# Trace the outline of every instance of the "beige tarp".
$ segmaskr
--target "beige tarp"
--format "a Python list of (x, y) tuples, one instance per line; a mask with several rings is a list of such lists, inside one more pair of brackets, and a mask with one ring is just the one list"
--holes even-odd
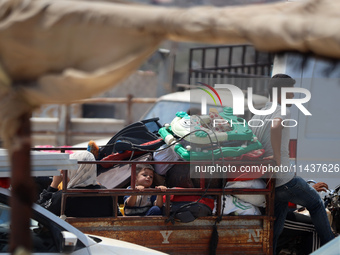
[(34, 107), (47, 103), (64, 103), (85, 98), (108, 89), (134, 71), (154, 51), (163, 40), (190, 41), (223, 44), (251, 42), (259, 50), (271, 51), (294, 50), (314, 53), (321, 56), (340, 58), (340, 34), (338, 30), (340, 23), (340, 2), (332, 0), (315, 0), (297, 3), (282, 3), (236, 7), (198, 7), (185, 9), (150, 6), (117, 4), (108, 1), (56, 0), (0, 0), (0, 116), (2, 136), (8, 147), (18, 126), (17, 119), (23, 113), (32, 111)]

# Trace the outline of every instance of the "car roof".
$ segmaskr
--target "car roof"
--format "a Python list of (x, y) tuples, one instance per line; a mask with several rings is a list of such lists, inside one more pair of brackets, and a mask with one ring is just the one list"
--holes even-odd
[[(195, 103), (200, 103), (205, 96), (208, 105), (214, 105), (215, 103), (212, 97), (203, 91), (199, 89), (191, 89), (189, 90), (181, 91), (168, 94), (162, 96), (156, 101), (175, 101)], [(215, 89), (220, 97), (223, 106), (233, 107), (233, 96), (229, 89)], [(261, 107), (265, 105), (268, 101), (267, 97), (261, 95), (253, 94), (253, 104), (255, 108)], [(220, 104), (219, 100), (216, 94), (211, 93), (215, 100), (218, 107)], [(248, 109), (247, 97), (244, 101), (245, 109)]]
[[(31, 172), (32, 176), (51, 176), (59, 174), (59, 169), (76, 170), (78, 166), (77, 160), (69, 158), (69, 154), (65, 153), (50, 152), (42, 151), (30, 151), (31, 159)], [(1, 177), (11, 177), (11, 170), (10, 163), (8, 160), (8, 153), (7, 149), (0, 149), (0, 169)]]

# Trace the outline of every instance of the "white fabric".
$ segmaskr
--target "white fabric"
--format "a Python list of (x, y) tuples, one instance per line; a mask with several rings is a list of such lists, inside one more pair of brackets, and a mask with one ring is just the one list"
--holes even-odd
[[(231, 182), (227, 182), (225, 188), (229, 188), (234, 189), (234, 188), (251, 189), (265, 189), (266, 185), (266, 183), (261, 179), (253, 179), (255, 180), (239, 181)], [(247, 195), (237, 194), (233, 195), (243, 201), (259, 207), (265, 207), (266, 205), (266, 200), (265, 195), (253, 195), (245, 194)]]
[[(173, 148), (175, 146), (171, 146), (167, 148), (165, 147), (169, 146), (167, 144), (160, 146), (159, 150), (157, 150), (153, 153), (153, 157), (154, 161), (177, 161), (181, 159), (181, 157), (175, 152)], [(155, 164), (154, 166), (155, 172), (161, 175), (165, 175), (169, 169), (174, 165), (172, 164)]]
[[(96, 185), (97, 183), (96, 179), (97, 173), (95, 164), (79, 164), (79, 166), (77, 170), (69, 170), (68, 172), (68, 176), (70, 180), (67, 185), (67, 188), (84, 187), (88, 186), (89, 185)], [(94, 156), (91, 152), (85, 151), (79, 151), (81, 152), (76, 152), (70, 155), (70, 159), (76, 159), (79, 161), (95, 161), (95, 157)]]
[[(252, 118), (252, 126), (250, 127), (255, 135), (261, 143), (265, 151), (264, 156), (265, 157), (273, 155), (273, 150), (271, 144), (271, 129), (272, 121), (267, 121), (279, 118), (283, 120), (290, 119), (290, 112), (288, 108), (285, 116), (281, 114), (281, 107), (278, 103), (276, 110), (272, 114), (266, 115), (254, 115)], [(282, 129), (281, 148), (281, 165), (285, 167), (290, 171), (289, 151), (290, 129), (289, 127), (285, 127)], [(280, 170), (280, 171), (274, 173), (273, 177), (276, 178), (276, 188), (288, 182), (293, 178), (295, 174), (293, 171), (289, 172), (285, 172)], [(269, 110), (272, 106), (272, 102), (267, 102), (266, 106), (261, 110)], [(261, 120), (264, 122), (257, 121), (255, 120)]]
[[(234, 196), (230, 195), (226, 195), (225, 198), (226, 198), (225, 203), (225, 207), (223, 211), (223, 215), (227, 215), (233, 213), (237, 215), (261, 215), (259, 208), (249, 203), (243, 201)], [(220, 201), (223, 202), (223, 200)]]
[(183, 9), (131, 4), (118, 4), (111, 1), (61, 0), (1, 0), (0, 5), (0, 110), (1, 135), (6, 147), (13, 146), (15, 134), (20, 124), (19, 117), (24, 114), (30, 114), (35, 107), (48, 103), (68, 103), (79, 99), (83, 99), (104, 91), (113, 86), (139, 67), (163, 40), (190, 41), (222, 44), (251, 43), (259, 50), (271, 51), (294, 50), (314, 53), (322, 56), (340, 58), (340, 34), (337, 29), (340, 23), (340, 2), (332, 0), (314, 0), (289, 3), (261, 4), (237, 7), (212, 7), (206, 6)]

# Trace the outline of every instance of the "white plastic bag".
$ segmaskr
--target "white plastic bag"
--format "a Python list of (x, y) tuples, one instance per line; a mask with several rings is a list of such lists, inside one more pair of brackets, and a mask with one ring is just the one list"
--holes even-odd
[[(153, 153), (153, 160), (156, 161), (177, 161), (182, 158), (174, 151), (173, 146), (166, 148), (168, 145), (164, 144), (166, 145), (162, 145), (158, 150)], [(165, 175), (168, 170), (174, 165), (170, 164), (155, 164), (154, 166), (155, 172), (161, 175)]]
[[(234, 196), (230, 195), (226, 195), (225, 197), (226, 199), (225, 203), (225, 207), (223, 211), (223, 215), (227, 215), (233, 213), (237, 215), (261, 215), (259, 208), (249, 203), (243, 201)], [(223, 200), (220, 202), (223, 203)]]
[[(253, 180), (243, 181), (227, 182), (226, 186), (224, 187), (229, 188), (240, 188), (259, 189), (263, 189), (266, 187), (266, 183), (261, 179), (255, 179)], [(259, 207), (264, 207), (266, 206), (266, 202), (265, 195), (256, 195), (240, 194), (236, 194), (238, 195), (233, 195), (245, 202), (247, 202)]]

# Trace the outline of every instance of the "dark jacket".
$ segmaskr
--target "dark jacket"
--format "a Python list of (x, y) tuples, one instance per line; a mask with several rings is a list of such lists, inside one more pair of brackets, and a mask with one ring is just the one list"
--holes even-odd
[[(84, 197), (68, 197), (66, 202), (65, 211), (65, 215), (68, 217), (108, 217), (113, 216), (113, 201), (112, 197), (108, 196), (95, 197), (93, 196), (86, 196)], [(49, 186), (47, 189), (43, 190), (37, 203), (51, 212), (59, 216), (61, 212), (61, 207), (62, 191)], [(77, 189), (98, 189), (103, 188), (99, 185), (91, 185), (84, 187), (80, 187)]]

